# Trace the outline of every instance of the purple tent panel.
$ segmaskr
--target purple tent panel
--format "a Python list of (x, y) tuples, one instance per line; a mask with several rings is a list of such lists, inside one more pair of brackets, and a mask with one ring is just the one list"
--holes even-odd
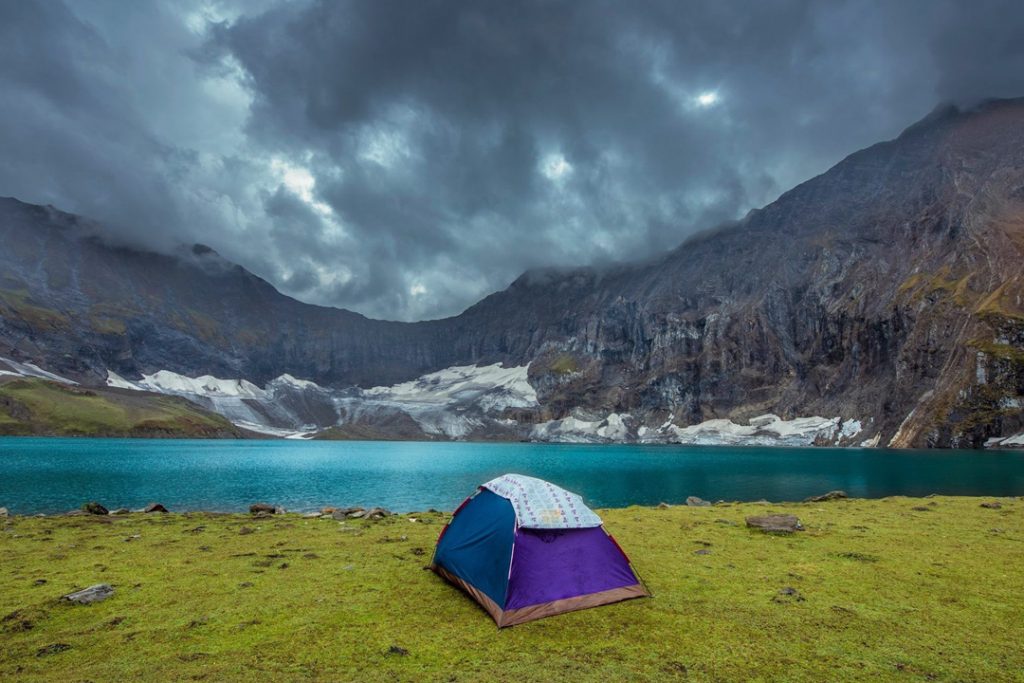
[(505, 610), (511, 610), (637, 584), (637, 579), (631, 569), (626, 558), (601, 527), (575, 530), (534, 530), (521, 528), (517, 531)]

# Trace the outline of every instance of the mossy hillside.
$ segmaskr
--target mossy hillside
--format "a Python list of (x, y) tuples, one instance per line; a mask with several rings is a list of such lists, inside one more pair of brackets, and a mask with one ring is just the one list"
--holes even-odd
[(87, 389), (34, 378), (0, 381), (0, 434), (37, 434), (71, 436), (239, 436), (241, 432), (222, 416), (209, 412), (182, 398), (137, 392), (124, 392), (102, 389)]
[[(255, 520), (245, 515), (186, 514), (11, 519), (0, 537), (0, 679), (25, 681), (106, 680), (542, 681), (559, 680), (785, 680), (1018, 681), (1024, 668), (1024, 623), (1020, 618), (1024, 588), (1024, 501), (1001, 499), (1002, 509), (980, 508), (981, 498), (840, 500), (818, 504), (739, 504), (708, 507), (632, 508), (601, 511), (607, 527), (630, 555), (655, 597), (563, 615), (503, 630), (463, 594), (424, 569), (445, 516), (437, 514), (395, 516), (380, 522), (305, 520), (294, 514)], [(744, 517), (773, 511), (797, 514), (808, 530), (791, 536), (768, 536), (743, 527)], [(116, 586), (114, 597), (89, 607), (60, 604), (59, 595), (102, 581)]]

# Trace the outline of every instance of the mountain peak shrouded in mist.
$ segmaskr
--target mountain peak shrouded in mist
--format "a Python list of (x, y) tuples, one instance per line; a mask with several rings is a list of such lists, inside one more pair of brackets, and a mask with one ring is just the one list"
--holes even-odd
[[(190, 247), (177, 258), (113, 247), (65, 228), (79, 219), (52, 209), (5, 201), (0, 222), (2, 281), (0, 285), (0, 356), (90, 384), (117, 378), (118, 386), (150, 386), (162, 372), (181, 385), (245, 382), (275, 399), (260, 409), (268, 412), (285, 393), (295, 429), (304, 414), (359, 426), (355, 434), (445, 436), (453, 424), (478, 438), (609, 438), (648, 441), (696, 438), (707, 423), (734, 435), (767, 430), (843, 444), (979, 445), (1023, 430), (1024, 368), (1018, 357), (1024, 342), (1024, 192), (1024, 100), (1002, 100), (926, 118), (895, 139), (865, 148), (737, 222), (712, 230), (654, 259), (619, 266), (535, 269), (454, 317), (412, 324), (374, 320), (343, 310), (302, 304), (204, 246)], [(432, 390), (451, 384), (450, 396), (482, 396), (491, 412), (432, 396)], [(480, 384), (510, 374), (522, 399), (508, 403), (501, 387)]]

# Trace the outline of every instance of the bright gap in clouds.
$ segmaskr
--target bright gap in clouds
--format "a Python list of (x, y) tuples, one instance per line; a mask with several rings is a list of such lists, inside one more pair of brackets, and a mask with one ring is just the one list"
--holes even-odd
[(545, 157), (541, 165), (541, 173), (550, 180), (555, 181), (559, 180), (572, 172), (573, 167), (565, 158), (561, 153), (553, 153)]
[(719, 100), (718, 92), (713, 91), (706, 91), (699, 94), (695, 99), (698, 106), (705, 108), (715, 105)]
[(285, 187), (324, 217), (329, 217), (333, 215), (333, 211), (329, 205), (316, 199), (313, 193), (316, 183), (316, 179), (308, 169), (290, 163), (278, 157), (271, 159), (271, 169)]

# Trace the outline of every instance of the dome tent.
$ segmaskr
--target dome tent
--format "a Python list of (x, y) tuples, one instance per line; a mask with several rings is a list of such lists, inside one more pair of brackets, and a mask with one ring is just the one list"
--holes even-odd
[(579, 496), (540, 479), (507, 473), (480, 486), (457, 510), (439, 536), (431, 566), (434, 571), (469, 594), (492, 616), (499, 627), (509, 626), (557, 614), (649, 595), (623, 551), (603, 528), (600, 518), (584, 504)]

